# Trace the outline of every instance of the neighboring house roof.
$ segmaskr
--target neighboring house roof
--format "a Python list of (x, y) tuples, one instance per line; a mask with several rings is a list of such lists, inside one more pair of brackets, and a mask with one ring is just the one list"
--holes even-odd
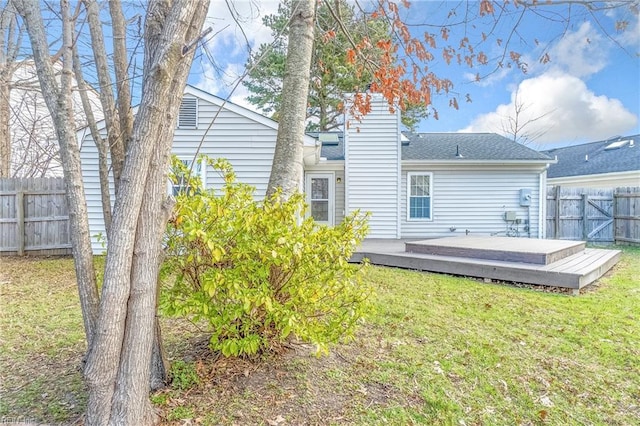
[(548, 170), (548, 177), (551, 178), (623, 172), (640, 170), (640, 135), (636, 134), (631, 136), (610, 138), (606, 140), (548, 150), (542, 152), (551, 157), (557, 157), (557, 163), (550, 166)]
[[(461, 161), (465, 160), (474, 161), (547, 161), (552, 160), (552, 158), (497, 134), (489, 133), (403, 133), (402, 150), (402, 161), (435, 161), (452, 160)], [(344, 141), (343, 134), (339, 132), (311, 132), (307, 135), (320, 139), (322, 143), (321, 157), (331, 160), (344, 160)], [(322, 141), (323, 135), (337, 135), (337, 137), (326, 138), (336, 140), (330, 142)]]

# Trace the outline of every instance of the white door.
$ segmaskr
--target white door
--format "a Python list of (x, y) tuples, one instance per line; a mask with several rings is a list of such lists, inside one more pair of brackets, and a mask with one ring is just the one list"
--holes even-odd
[(309, 208), (309, 213), (317, 223), (329, 225), (334, 225), (334, 177), (333, 173), (308, 173), (306, 176), (306, 197)]

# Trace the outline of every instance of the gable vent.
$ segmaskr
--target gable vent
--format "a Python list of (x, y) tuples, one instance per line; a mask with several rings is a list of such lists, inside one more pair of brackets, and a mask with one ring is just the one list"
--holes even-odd
[(179, 112), (178, 123), (178, 128), (185, 129), (193, 129), (197, 128), (198, 108), (198, 99), (194, 97), (184, 97), (182, 101)]

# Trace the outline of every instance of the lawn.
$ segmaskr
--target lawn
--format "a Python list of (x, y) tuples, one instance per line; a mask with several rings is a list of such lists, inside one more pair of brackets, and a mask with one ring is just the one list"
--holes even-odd
[[(360, 329), (355, 341), (337, 345), (329, 356), (316, 358), (308, 346), (295, 343), (283, 354), (252, 361), (227, 359), (208, 352), (205, 336), (194, 325), (178, 320), (163, 320), (167, 347), (174, 364), (174, 385), (152, 396), (165, 424), (260, 424), (271, 425), (318, 424), (569, 425), (640, 425), (640, 249), (627, 248), (615, 270), (578, 296), (509, 285), (488, 284), (465, 278), (373, 267), (367, 273), (377, 292), (374, 311)], [(13, 419), (67, 423), (79, 422), (86, 398), (79, 369), (85, 347), (71, 260), (0, 258), (0, 420)]]

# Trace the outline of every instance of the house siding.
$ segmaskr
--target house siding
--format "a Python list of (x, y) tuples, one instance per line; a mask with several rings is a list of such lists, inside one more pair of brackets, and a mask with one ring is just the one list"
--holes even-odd
[[(101, 254), (105, 249), (103, 243), (106, 239), (105, 225), (104, 224), (99, 176), (99, 161), (97, 148), (88, 129), (80, 135), (81, 148), (80, 153), (83, 181), (87, 206), (88, 221), (91, 236), (92, 248), (94, 254)], [(112, 183), (110, 180), (110, 197), (112, 205), (115, 199), (115, 191)], [(102, 130), (101, 136), (106, 139), (106, 132)]]
[(398, 191), (400, 186), (399, 174), (400, 152), (399, 111), (390, 114), (388, 105), (379, 96), (374, 96), (371, 112), (366, 115), (361, 122), (351, 121), (345, 136), (345, 209), (347, 213), (358, 210), (371, 212), (371, 216), (369, 222), (370, 230), (368, 238), (399, 238), (399, 225), (398, 221), (399, 205)]
[[(250, 118), (224, 108), (220, 112), (211, 128), (207, 131), (211, 122), (220, 108), (216, 105), (199, 97), (198, 102), (198, 124), (196, 129), (176, 129), (172, 149), (172, 153), (185, 160), (192, 159), (202, 141), (199, 153), (215, 158), (227, 158), (234, 168), (238, 181), (254, 186), (256, 190), (256, 199), (262, 199), (266, 192), (274, 154), (277, 129), (256, 121)], [(98, 169), (98, 157), (97, 150), (89, 132), (80, 135), (82, 143), (81, 158), (89, 218), (89, 223), (94, 253), (102, 253), (103, 247), (96, 236), (105, 232), (101, 203)], [(208, 188), (222, 185), (222, 180), (214, 168), (208, 167), (202, 173)], [(195, 96), (186, 93), (185, 98)]]
[[(256, 190), (256, 199), (262, 199), (265, 195), (271, 170), (274, 153), (277, 130), (238, 114), (223, 108), (218, 115), (219, 107), (203, 99), (199, 99), (198, 112), (199, 112), (197, 129), (184, 130), (176, 128), (172, 152), (177, 156), (184, 159), (193, 158), (202, 140), (202, 145), (199, 152), (212, 158), (227, 158), (234, 168), (238, 181), (254, 186)], [(208, 166), (204, 174), (207, 187), (218, 187), (223, 183), (217, 171)], [(207, 130), (215, 116), (215, 123)], [(185, 98), (191, 97), (185, 93)]]
[(548, 178), (546, 182), (550, 185), (557, 185), (565, 187), (584, 188), (614, 188), (627, 186), (632, 187), (640, 186), (640, 171), (623, 172), (596, 174), (591, 175), (569, 176), (553, 178)]
[[(467, 231), (472, 234), (488, 235), (493, 234), (504, 235), (507, 224), (503, 219), (504, 211), (514, 211), (523, 222), (519, 227), (521, 236), (529, 236), (524, 229), (524, 221), (529, 219), (528, 208), (520, 206), (520, 188), (531, 189), (530, 219), (531, 223), (531, 237), (535, 238), (539, 237), (540, 216), (540, 186), (541, 172), (537, 170), (506, 168), (493, 169), (485, 167), (460, 168), (448, 166), (424, 166), (402, 167), (401, 214), (402, 238), (431, 238), (456, 235), (464, 235)], [(407, 172), (433, 172), (432, 193), (432, 220), (407, 220)]]

